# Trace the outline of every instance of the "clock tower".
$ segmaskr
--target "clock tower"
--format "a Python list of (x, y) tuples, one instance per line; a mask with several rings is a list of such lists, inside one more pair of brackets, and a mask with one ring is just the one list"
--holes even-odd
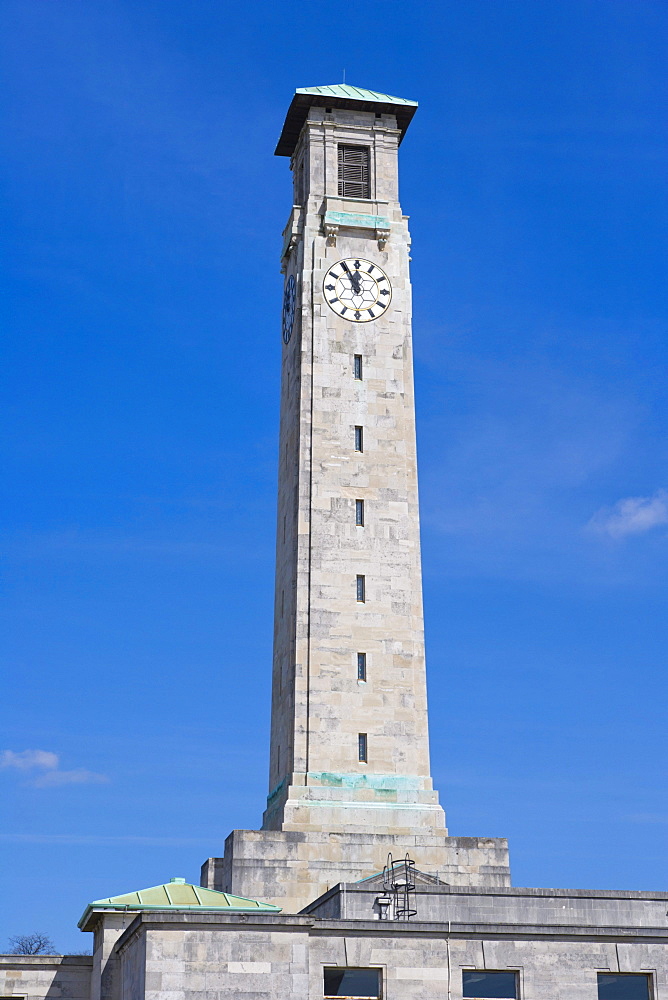
[(284, 236), (282, 263), (285, 275), (270, 788), (264, 828), (393, 833), (445, 830), (445, 818), (430, 780), (424, 652), (413, 386), (408, 224), (398, 201), (397, 152), (417, 104), (340, 85), (296, 92), (276, 152), (291, 158), (294, 203)]
[(508, 884), (506, 842), (447, 837), (445, 817), (430, 777), (422, 600), (411, 320), (410, 235), (398, 195), (398, 150), (418, 105), (414, 102), (343, 85), (303, 88), (294, 94), (275, 153), (290, 158), (294, 201), (283, 236), (282, 376), (269, 798), (261, 831), (235, 831), (227, 840), (224, 859), (210, 859), (203, 871), (204, 884), (297, 909), (333, 884), (367, 877), (382, 868), (388, 852), (414, 857), (420, 869), (454, 882)]

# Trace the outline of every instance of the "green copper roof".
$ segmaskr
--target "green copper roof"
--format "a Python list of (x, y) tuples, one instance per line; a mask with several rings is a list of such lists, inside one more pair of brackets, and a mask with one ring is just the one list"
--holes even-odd
[(329, 97), (338, 97), (360, 101), (375, 102), (384, 104), (403, 105), (417, 107), (417, 102), (370, 91), (345, 84), (337, 84), (306, 88), (300, 88), (296, 90), (296, 94), (317, 95), (323, 95)]
[(292, 156), (310, 107), (333, 107), (346, 108), (354, 107), (360, 110), (394, 114), (401, 133), (400, 142), (417, 108), (417, 102), (371, 91), (346, 84), (336, 84), (297, 89), (291, 103), (275, 153), (281, 155)]
[(209, 889), (187, 883), (184, 879), (174, 878), (169, 883), (94, 901), (86, 909), (78, 925), (83, 929), (93, 911), (102, 909), (117, 910), (167, 910), (171, 909), (186, 910), (234, 912), (248, 911), (279, 912), (281, 908), (274, 905), (231, 895), (227, 893)]

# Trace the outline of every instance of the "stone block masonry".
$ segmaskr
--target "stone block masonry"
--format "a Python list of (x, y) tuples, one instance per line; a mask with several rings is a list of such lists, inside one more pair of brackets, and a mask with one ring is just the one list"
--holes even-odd
[[(355, 93), (327, 105), (291, 107), (278, 151), (291, 157), (294, 184), (292, 209), (284, 234), (281, 264), (286, 283), (283, 337), (269, 793), (261, 831), (234, 831), (227, 840), (223, 858), (209, 859), (202, 868), (203, 885), (273, 902), (294, 913), (335, 883), (369, 876), (383, 867), (390, 852), (402, 858), (408, 850), (425, 872), (442, 872), (449, 882), (476, 885), (509, 885), (510, 877), (506, 841), (448, 837), (444, 814), (430, 775), (413, 375), (410, 233), (398, 197), (398, 147), (410, 119), (409, 102), (388, 98), (377, 112)], [(375, 299), (370, 313), (354, 298), (363, 283)]]
[[(399, 132), (394, 116), (360, 110), (353, 100), (347, 108), (311, 108), (292, 156), (299, 224), (284, 264), (287, 283), (294, 277), (297, 300), (295, 327), (283, 352), (280, 442), (270, 786), (263, 830), (404, 834), (445, 831), (445, 819), (430, 778), (424, 649), (413, 386), (408, 227), (398, 201), (397, 159)], [(392, 284), (390, 303), (377, 321), (357, 322), (329, 307), (324, 281), (338, 261), (348, 258), (361, 274), (377, 265)], [(343, 143), (370, 150), (367, 198), (341, 197), (337, 149)], [(366, 679), (357, 678), (357, 653), (366, 653)], [(356, 523), (356, 501), (364, 500), (364, 525)], [(355, 377), (354, 356), (362, 358), (362, 378)], [(368, 757), (360, 761), (360, 735)]]
[(389, 852), (399, 861), (407, 852), (419, 861), (419, 869), (453, 885), (500, 887), (511, 885), (507, 841), (500, 839), (446, 837), (438, 834), (319, 833), (311, 831), (253, 831), (235, 830), (226, 840), (224, 858), (209, 858), (202, 867), (201, 885), (273, 903), (288, 912), (298, 912), (312, 900), (338, 883), (358, 881), (383, 870)]

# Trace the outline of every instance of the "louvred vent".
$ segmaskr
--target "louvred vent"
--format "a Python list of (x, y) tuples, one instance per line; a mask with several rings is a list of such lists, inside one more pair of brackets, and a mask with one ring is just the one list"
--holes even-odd
[(338, 192), (339, 196), (370, 199), (369, 157), (370, 151), (368, 146), (346, 145), (338, 145)]

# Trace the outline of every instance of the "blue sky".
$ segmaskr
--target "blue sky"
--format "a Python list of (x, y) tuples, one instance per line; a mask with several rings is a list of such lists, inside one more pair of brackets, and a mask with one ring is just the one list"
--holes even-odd
[(294, 88), (342, 80), (421, 102), (401, 152), (402, 205), (411, 216), (418, 426), (433, 770), (453, 835), (509, 836), (515, 885), (667, 890), (666, 697), (668, 547), (666, 217), (665, 63), (668, 7), (652, 0), (474, 0), (408, 4), (387, 0), (345, 9), (310, 0), (229, 5), (216, 0), (5, 0), (0, 10), (3, 360), (3, 672), (1, 765), (3, 885), (0, 949), (9, 935), (44, 930), (64, 952), (90, 945), (74, 925), (89, 900), (183, 876), (196, 883), (201, 861), (221, 852), (230, 829), (258, 827), (266, 795), (282, 278), (276, 260), (291, 200), (288, 163), (272, 154)]

